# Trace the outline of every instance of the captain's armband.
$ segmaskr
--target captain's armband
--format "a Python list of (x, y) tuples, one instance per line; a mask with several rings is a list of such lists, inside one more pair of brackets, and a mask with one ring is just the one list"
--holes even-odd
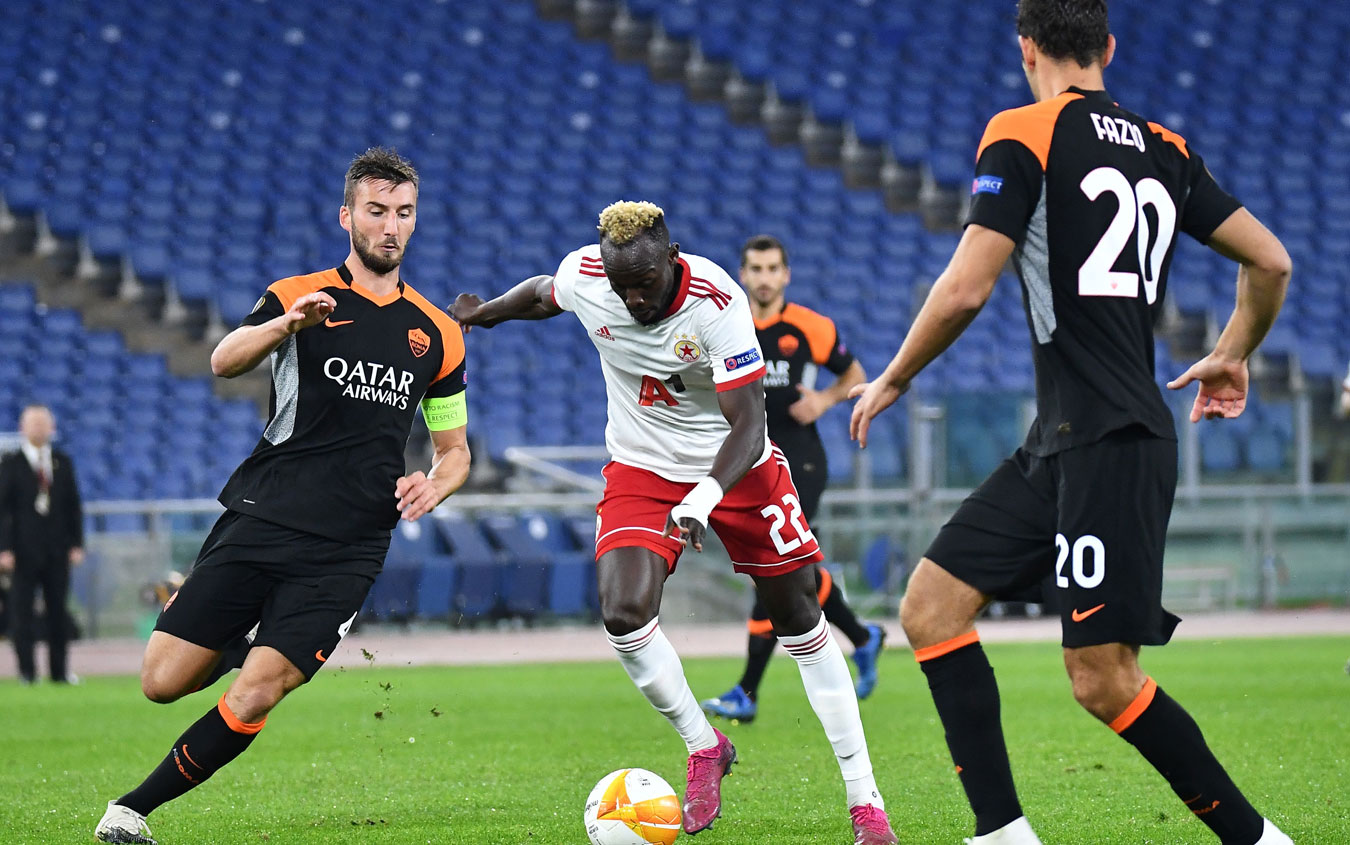
[(427, 397), (422, 400), (421, 407), (428, 430), (433, 432), (451, 430), (464, 426), (467, 422), (467, 413), (466, 392), (462, 391), (452, 396), (446, 397)]

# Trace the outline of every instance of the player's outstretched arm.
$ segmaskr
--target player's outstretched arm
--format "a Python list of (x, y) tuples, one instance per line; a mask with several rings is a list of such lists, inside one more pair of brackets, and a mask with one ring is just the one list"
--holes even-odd
[(537, 320), (546, 319), (562, 313), (562, 309), (555, 303), (553, 295), (553, 276), (541, 275), (524, 280), (500, 296), (485, 303), (477, 294), (462, 293), (456, 298), (450, 309), (450, 314), (467, 333), (474, 326), (489, 328), (508, 320)]
[(275, 350), (286, 338), (327, 318), (335, 309), (336, 303), (332, 296), (320, 290), (298, 297), (284, 314), (257, 326), (241, 326), (224, 337), (213, 351), (211, 358), (211, 370), (216, 376), (231, 378), (250, 371)]
[(1248, 378), (1247, 361), (1270, 329), (1283, 303), (1292, 273), (1292, 262), (1282, 243), (1246, 209), (1238, 209), (1211, 234), (1208, 246), (1239, 263), (1236, 307), (1212, 352), (1166, 386), (1177, 390), (1196, 380), (1201, 383), (1189, 418), (1194, 423), (1203, 418), (1236, 418), (1245, 408)]
[(740, 481), (764, 453), (766, 436), (763, 377), (717, 394), (720, 411), (732, 427), (715, 456), (708, 476), (699, 482), (669, 514), (664, 536), (676, 536), (698, 551), (702, 551), (709, 515), (727, 491)]
[(433, 462), (430, 473), (416, 472), (397, 480), (395, 492), (397, 507), (405, 521), (414, 521), (432, 510), (461, 487), (468, 477), (471, 457), (467, 441), (467, 425), (453, 429), (430, 432), (434, 450)]
[(855, 405), (850, 424), (850, 436), (865, 448), (870, 421), (907, 391), (914, 377), (958, 338), (987, 302), (999, 275), (1015, 247), (1013, 240), (999, 231), (972, 223), (966, 229), (948, 266), (936, 281), (896, 355), (881, 376), (873, 382), (857, 385), (849, 393), (850, 398), (862, 397)]

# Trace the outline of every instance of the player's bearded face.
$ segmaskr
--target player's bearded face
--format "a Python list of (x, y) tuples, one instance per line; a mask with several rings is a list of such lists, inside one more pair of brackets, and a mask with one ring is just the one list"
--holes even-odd
[(380, 234), (378, 241), (374, 241), (362, 232), (359, 227), (353, 227), (351, 235), (353, 247), (359, 258), (367, 269), (374, 273), (382, 275), (390, 272), (399, 266), (406, 249), (406, 242), (400, 243), (397, 237)]
[(769, 306), (780, 297), (789, 280), (789, 271), (778, 248), (766, 250), (747, 250), (740, 273), (742, 283), (759, 306)]

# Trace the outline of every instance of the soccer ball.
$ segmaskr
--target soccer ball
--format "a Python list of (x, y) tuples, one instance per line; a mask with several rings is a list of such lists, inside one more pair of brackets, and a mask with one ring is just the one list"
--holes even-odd
[(585, 806), (584, 822), (591, 845), (671, 845), (679, 834), (681, 826), (681, 806), (679, 797), (665, 780), (650, 771), (635, 768), (618, 770), (603, 777), (589, 795)]

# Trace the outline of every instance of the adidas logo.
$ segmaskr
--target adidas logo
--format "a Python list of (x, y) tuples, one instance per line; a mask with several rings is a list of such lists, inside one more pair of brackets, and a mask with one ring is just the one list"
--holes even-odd
[(616, 340), (607, 326), (603, 326), (594, 332), (595, 336), (611, 341)]

